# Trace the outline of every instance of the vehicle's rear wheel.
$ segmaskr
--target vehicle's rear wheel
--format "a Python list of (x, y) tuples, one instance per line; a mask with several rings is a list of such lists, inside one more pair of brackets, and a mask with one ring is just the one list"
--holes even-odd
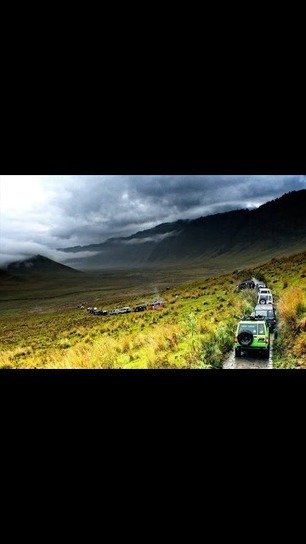
[(241, 349), (239, 348), (235, 348), (235, 357), (241, 357)]
[(264, 351), (264, 357), (267, 359), (269, 359), (270, 352), (270, 348), (268, 348), (268, 349)]

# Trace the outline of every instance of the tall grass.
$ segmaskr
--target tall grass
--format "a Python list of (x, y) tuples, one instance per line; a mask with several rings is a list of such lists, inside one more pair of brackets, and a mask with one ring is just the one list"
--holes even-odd
[(278, 304), (278, 308), (279, 314), (285, 326), (293, 328), (296, 328), (298, 319), (301, 317), (306, 308), (305, 301), (305, 296), (301, 288), (291, 288), (282, 294), (279, 300)]
[(306, 334), (305, 330), (306, 318), (306, 293), (300, 288), (294, 287), (288, 289), (279, 297), (278, 308), (280, 318), (279, 333), (278, 338), (274, 341), (275, 366), (281, 368), (289, 368), (306, 367)]

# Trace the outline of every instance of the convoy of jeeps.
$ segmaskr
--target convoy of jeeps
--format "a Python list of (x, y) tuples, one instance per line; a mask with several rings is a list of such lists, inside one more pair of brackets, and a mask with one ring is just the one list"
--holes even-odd
[(237, 286), (237, 292), (247, 288), (252, 288), (257, 290), (257, 302), (251, 315), (245, 316), (238, 323), (234, 340), (235, 357), (240, 357), (244, 353), (258, 353), (268, 359), (270, 354), (270, 350), (271, 342), (270, 333), (274, 333), (275, 338), (277, 335), (277, 318), (272, 294), (265, 284), (260, 282), (256, 283), (252, 280), (247, 280)]
[[(90, 314), (95, 315), (113, 315), (124, 314), (132, 312), (132, 309), (128, 306), (125, 307), (112, 309), (109, 312), (105, 310), (99, 309), (96, 307), (87, 307), (86, 309)], [(141, 304), (134, 307), (134, 312), (139, 312), (147, 310), (147, 309), (152, 310), (163, 308), (166, 303), (162, 300), (156, 300), (148, 304)], [(85, 302), (77, 306), (78, 310), (79, 309), (85, 310)]]
[[(270, 290), (264, 283), (251, 280), (246, 280), (237, 286), (238, 292), (244, 289), (255, 289), (257, 292), (257, 302), (251, 315), (245, 316), (239, 320), (236, 330), (234, 341), (235, 357), (241, 357), (242, 354), (251, 352), (260, 354), (269, 359), (271, 341), (270, 338), (270, 333), (274, 333), (275, 338), (277, 335), (277, 318), (272, 294)], [(87, 307), (87, 311), (94, 315), (115, 315), (129, 313), (133, 310), (128, 306), (120, 308), (116, 308), (108, 312), (105, 310), (101, 310), (96, 307)], [(147, 310), (153, 310), (163, 308), (165, 304), (163, 300), (156, 300), (148, 304), (140, 304), (134, 307), (134, 312), (141, 312)], [(85, 303), (81, 303), (77, 308), (85, 309)]]

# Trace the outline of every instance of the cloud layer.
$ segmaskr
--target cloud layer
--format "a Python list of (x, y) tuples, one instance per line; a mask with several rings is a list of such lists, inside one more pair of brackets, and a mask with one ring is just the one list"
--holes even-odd
[(185, 176), (142, 176), (0, 176), (0, 265), (39, 253), (64, 263), (68, 255), (55, 249), (102, 242), (111, 237), (129, 236), (135, 232), (151, 228), (161, 223), (193, 218), (243, 208), (254, 208), (287, 192), (306, 188), (306, 176)]

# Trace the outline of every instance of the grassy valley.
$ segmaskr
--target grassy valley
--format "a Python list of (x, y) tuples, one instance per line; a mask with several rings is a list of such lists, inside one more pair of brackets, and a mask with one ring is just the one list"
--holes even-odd
[[(306, 366), (305, 356), (306, 334), (306, 251), (289, 257), (273, 258), (267, 262), (258, 264), (258, 255), (248, 261), (253, 265), (235, 272), (234, 259), (217, 263), (212, 261), (187, 267), (152, 267), (145, 269), (104, 271), (98, 274), (83, 274), (77, 277), (39, 278), (33, 280), (31, 276), (17, 279), (5, 273), (0, 278), (0, 327), (1, 333), (0, 368), (106, 368), (119, 369), (140, 368), (147, 369), (170, 368), (177, 369), (204, 368), (220, 368), (225, 354), (232, 346), (237, 317), (251, 310), (254, 296), (252, 292), (237, 293), (235, 287), (239, 282), (252, 276), (263, 277), (274, 294), (281, 318), (278, 338), (274, 345), (275, 367), (284, 368), (296, 368)], [(80, 302), (108, 310), (118, 307), (147, 303), (162, 296), (166, 306), (162, 309), (112, 316), (94, 316), (76, 307)]]

